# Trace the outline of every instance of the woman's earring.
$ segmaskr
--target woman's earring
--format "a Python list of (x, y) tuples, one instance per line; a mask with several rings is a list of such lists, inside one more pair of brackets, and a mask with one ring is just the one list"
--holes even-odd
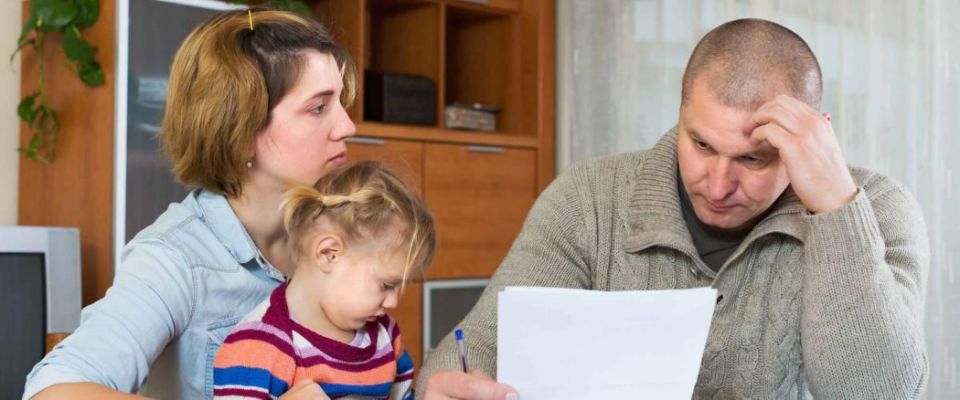
[(253, 166), (254, 164), (252, 159), (250, 159), (246, 161), (246, 167), (249, 168), (253, 168)]

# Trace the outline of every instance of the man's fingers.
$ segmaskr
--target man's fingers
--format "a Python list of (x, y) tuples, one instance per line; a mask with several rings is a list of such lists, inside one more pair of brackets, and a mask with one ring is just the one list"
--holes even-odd
[(773, 124), (766, 124), (760, 126), (753, 130), (749, 139), (751, 143), (756, 145), (766, 141), (779, 151), (790, 148), (794, 140), (796, 140), (789, 132), (779, 125)]
[(748, 134), (760, 126), (768, 124), (777, 124), (783, 127), (789, 133), (801, 135), (817, 131), (822, 120), (830, 121), (831, 117), (827, 114), (822, 114), (804, 102), (788, 95), (780, 95), (760, 106), (751, 116), (743, 130)]
[(440, 371), (431, 376), (428, 384), (427, 395), (430, 400), (447, 398), (477, 400), (513, 400), (518, 398), (516, 390), (509, 386), (498, 383), (482, 372), (474, 370), (470, 374), (454, 371)]
[(802, 113), (791, 109), (782, 102), (777, 102), (771, 101), (763, 105), (754, 112), (751, 116), (748, 125), (744, 130), (748, 134), (754, 131), (758, 127), (770, 124), (774, 124), (779, 125), (789, 132), (796, 133), (804, 132), (804, 123), (801, 117)]
[(469, 374), (478, 377), (488, 380), (492, 381), (493, 379), (483, 371), (479, 369), (473, 369), (469, 371)]
[(466, 398), (498, 400), (512, 400), (508, 395), (514, 393), (513, 399), (516, 399), (516, 391), (508, 386), (500, 384), (492, 380), (480, 379), (472, 379), (465, 382), (465, 388), (467, 392), (465, 394)]

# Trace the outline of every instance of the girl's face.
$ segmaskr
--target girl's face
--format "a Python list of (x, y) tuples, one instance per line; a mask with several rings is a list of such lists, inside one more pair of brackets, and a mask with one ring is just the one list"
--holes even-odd
[(304, 52), (302, 73), (296, 83), (272, 110), (269, 125), (257, 135), (255, 142), (254, 167), (251, 178), (256, 181), (266, 181), (275, 185), (297, 184), (312, 185), (328, 171), (344, 163), (346, 151), (345, 139), (355, 134), (356, 129), (339, 100), (344, 86), (340, 69), (332, 55), (310, 50)]
[(291, 284), (305, 289), (301, 298), (306, 304), (300, 304), (298, 308), (305, 310), (311, 316), (324, 320), (321, 325), (333, 328), (333, 332), (319, 332), (328, 336), (351, 337), (353, 332), (361, 328), (367, 323), (375, 320), (397, 306), (405, 276), (406, 252), (401, 250), (398, 238), (398, 230), (388, 229), (377, 236), (385, 239), (371, 238), (346, 242), (337, 233), (320, 233), (311, 242), (312, 253), (301, 256)]
[(320, 303), (332, 325), (344, 331), (354, 331), (384, 315), (387, 311), (395, 308), (399, 302), (400, 289), (404, 281), (404, 266), (405, 258), (398, 249), (368, 244), (350, 248), (335, 264), (327, 279), (326, 290), (320, 294)]

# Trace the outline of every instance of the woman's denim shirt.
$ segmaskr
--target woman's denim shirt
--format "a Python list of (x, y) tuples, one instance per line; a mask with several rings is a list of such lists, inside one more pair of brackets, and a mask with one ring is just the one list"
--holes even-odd
[(140, 232), (124, 248), (113, 285), (102, 299), (83, 309), (80, 327), (41, 360), (28, 376), (24, 395), (25, 399), (54, 384), (72, 382), (95, 382), (116, 390), (165, 399), (212, 398), (212, 366), (215, 353), (235, 324), (282, 282), (283, 275), (264, 259), (224, 196), (196, 189), (180, 203), (174, 203), (151, 225)]

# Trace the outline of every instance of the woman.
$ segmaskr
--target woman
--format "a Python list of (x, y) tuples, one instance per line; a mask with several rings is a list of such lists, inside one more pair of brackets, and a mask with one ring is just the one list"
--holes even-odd
[(80, 327), (41, 361), (28, 377), (24, 398), (127, 398), (126, 392), (162, 398), (209, 398), (212, 394), (212, 366), (214, 355), (231, 328), (282, 281), (291, 267), (290, 251), (279, 208), (282, 194), (291, 183), (310, 185), (345, 160), (345, 139), (356, 131), (344, 108), (355, 96), (355, 67), (348, 55), (319, 23), (284, 11), (224, 12), (199, 25), (187, 38), (173, 59), (166, 112), (159, 137), (179, 182), (196, 188), (181, 203), (176, 203), (125, 246), (114, 284), (104, 298), (84, 309)]

